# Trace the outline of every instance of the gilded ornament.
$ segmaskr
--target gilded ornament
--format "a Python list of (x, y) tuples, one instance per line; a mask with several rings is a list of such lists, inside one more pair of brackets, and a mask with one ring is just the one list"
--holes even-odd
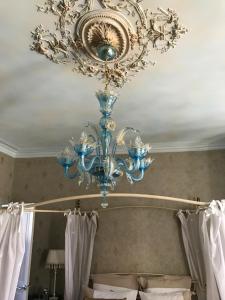
[(116, 127), (116, 124), (114, 120), (110, 119), (109, 118), (105, 124), (106, 129), (108, 129), (110, 131), (115, 131)]

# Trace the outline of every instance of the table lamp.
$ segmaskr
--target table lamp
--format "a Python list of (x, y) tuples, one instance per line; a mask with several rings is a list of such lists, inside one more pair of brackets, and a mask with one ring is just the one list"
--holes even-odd
[(53, 292), (53, 296), (48, 299), (51, 300), (58, 300), (58, 297), (56, 297), (56, 283), (57, 273), (58, 269), (60, 269), (64, 268), (65, 262), (65, 251), (60, 249), (61, 250), (55, 249), (50, 249), (48, 253), (47, 259), (46, 262), (46, 267), (54, 271), (54, 277)]

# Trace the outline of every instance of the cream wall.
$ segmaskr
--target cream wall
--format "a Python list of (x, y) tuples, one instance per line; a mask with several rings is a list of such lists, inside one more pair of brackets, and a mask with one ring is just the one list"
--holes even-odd
[[(92, 266), (93, 272), (145, 272), (179, 274), (187, 274), (188, 270), (181, 240), (179, 224), (174, 212), (156, 209), (129, 209), (127, 210), (107, 211), (99, 213), (99, 228), (97, 233)], [(128, 184), (125, 177), (118, 185), (117, 192), (144, 193), (166, 195), (188, 198), (200, 197), (202, 201), (209, 201), (213, 199), (222, 199), (225, 195), (225, 151), (209, 151), (207, 152), (169, 153), (159, 154), (154, 154), (155, 161), (152, 169), (148, 171), (143, 182), (133, 185)], [(0, 167), (1, 181), (6, 183), (2, 186), (0, 193), (10, 197), (11, 192), (13, 201), (35, 202), (58, 197), (86, 193), (97, 193), (94, 187), (86, 191), (85, 187), (80, 187), (73, 181), (65, 179), (61, 168), (57, 163), (55, 158), (18, 159), (14, 161), (6, 157)], [(42, 287), (48, 287), (49, 274), (45, 267), (46, 252), (50, 248), (64, 248), (64, 241), (65, 217), (61, 215), (40, 215), (36, 216), (32, 262), (31, 277), (32, 290), (36, 291)], [(126, 204), (147, 204), (146, 200), (114, 199), (109, 206), (114, 206)], [(88, 200), (80, 203), (85, 210), (99, 207), (99, 201)], [(59, 291), (63, 290), (63, 274), (61, 273), (58, 283)], [(13, 186), (11, 176), (9, 170), (14, 174)], [(151, 202), (151, 204), (163, 205), (165, 203)], [(74, 207), (74, 203), (70, 203), (68, 207)], [(178, 208), (178, 205), (169, 205)]]
[[(179, 197), (188, 197), (199, 196), (202, 201), (208, 201), (214, 198), (223, 198), (225, 189), (224, 179), (225, 173), (225, 150), (220, 151), (190, 152), (152, 154), (155, 160), (151, 169), (146, 174), (145, 178), (142, 182), (132, 185), (128, 184), (125, 176), (118, 185), (116, 191), (121, 192), (147, 193), (176, 196)], [(57, 163), (56, 158), (34, 158), (32, 159), (16, 159), (15, 164), (13, 190), (13, 197), (15, 201), (35, 202), (57, 197), (86, 193), (98, 192), (93, 187), (86, 190), (84, 186), (79, 187), (76, 182), (64, 178), (62, 168)], [(89, 205), (93, 202), (88, 201)]]
[[(174, 212), (156, 209), (129, 209), (127, 210), (113, 211), (100, 213), (99, 226), (96, 238), (93, 260), (92, 272), (146, 272), (176, 274), (187, 274), (188, 270), (181, 240), (179, 224)], [(152, 169), (148, 171), (143, 182), (133, 185), (128, 184), (125, 177), (119, 184), (117, 190), (119, 192), (144, 193), (166, 195), (188, 198), (200, 197), (202, 201), (225, 198), (225, 151), (209, 151), (207, 152), (168, 153), (160, 154), (154, 154), (155, 161)], [(65, 179), (61, 168), (57, 163), (55, 158), (37, 158), (35, 159), (16, 159), (14, 180), (12, 197), (16, 201), (35, 202), (58, 197), (86, 193), (93, 193), (97, 192), (93, 187), (86, 192), (85, 187), (80, 187), (73, 181)], [(46, 252), (48, 248), (59, 248), (64, 247), (65, 216), (61, 215), (37, 215), (35, 229), (31, 276), (31, 284), (37, 287), (46, 286), (48, 279), (48, 272), (44, 267)], [(140, 200), (118, 199), (111, 201), (110, 206), (116, 206), (122, 204), (146, 204), (146, 201)], [(83, 208), (87, 209), (99, 207), (99, 201), (88, 200), (81, 203)], [(61, 274), (59, 290), (63, 288), (63, 274)], [(154, 202), (152, 204), (163, 205), (164, 203)], [(70, 203), (69, 207), (74, 207), (74, 203)]]
[(12, 190), (13, 181), (14, 173), (14, 159), (2, 153), (0, 153), (0, 204), (7, 203), (11, 200)]

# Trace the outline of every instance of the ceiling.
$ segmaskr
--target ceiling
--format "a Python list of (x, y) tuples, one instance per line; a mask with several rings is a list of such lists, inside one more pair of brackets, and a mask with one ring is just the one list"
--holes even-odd
[[(144, 0), (143, 5), (153, 10), (157, 9), (157, 4), (164, 8), (173, 8), (179, 13), (182, 23), (190, 30), (179, 42), (176, 48), (163, 55), (153, 55), (153, 59), (158, 60), (156, 66), (140, 73), (120, 91), (120, 98), (115, 108), (113, 117), (117, 122), (118, 128), (132, 126), (142, 131), (145, 141), (151, 143), (154, 151), (172, 151), (218, 149), (225, 148), (225, 0), (176, 0)], [(96, 90), (101, 88), (101, 83), (74, 73), (68, 67), (51, 63), (43, 57), (28, 49), (31, 42), (30, 32), (35, 26), (41, 23), (48, 24), (50, 18), (36, 12), (35, 4), (39, 4), (43, 1), (22, 0), (18, 1), (9, 0), (0, 2), (0, 150), (12, 155), (21, 157), (54, 155), (61, 148), (65, 146), (70, 137), (79, 138), (81, 127), (88, 121), (97, 122), (99, 116), (97, 100), (94, 95)]]

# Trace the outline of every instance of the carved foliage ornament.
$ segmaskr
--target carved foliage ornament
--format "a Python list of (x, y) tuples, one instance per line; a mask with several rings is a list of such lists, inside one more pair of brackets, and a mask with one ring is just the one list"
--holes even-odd
[(149, 64), (154, 65), (149, 58), (149, 54), (152, 49), (158, 50), (163, 53), (175, 46), (177, 41), (187, 30), (179, 23), (179, 19), (175, 11), (170, 9), (164, 10), (160, 8), (154, 13), (142, 9), (140, 5), (141, 0), (50, 0), (46, 0), (43, 6), (38, 6), (38, 11), (48, 14), (49, 13), (53, 14), (56, 18), (55, 25), (55, 32), (51, 32), (41, 25), (37, 26), (32, 33), (33, 43), (30, 48), (36, 51), (56, 63), (71, 64), (74, 71), (89, 76), (94, 76), (100, 79), (104, 79), (107, 73), (108, 84), (118, 87), (122, 87), (128, 80), (132, 76), (141, 70), (146, 68)]

